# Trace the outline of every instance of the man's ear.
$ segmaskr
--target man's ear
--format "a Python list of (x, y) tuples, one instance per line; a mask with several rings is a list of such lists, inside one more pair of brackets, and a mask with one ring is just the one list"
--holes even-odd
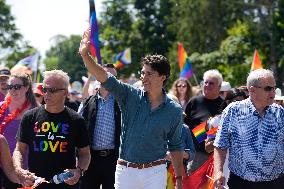
[(251, 85), (248, 89), (249, 92), (254, 92), (255, 90), (256, 89), (252, 86)]
[(162, 82), (164, 82), (167, 78), (165, 75), (162, 75)]

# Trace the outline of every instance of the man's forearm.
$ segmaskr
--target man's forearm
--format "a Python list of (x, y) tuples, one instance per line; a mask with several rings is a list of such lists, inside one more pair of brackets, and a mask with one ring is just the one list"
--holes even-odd
[(227, 149), (224, 149), (224, 150), (217, 147), (215, 147), (214, 152), (214, 169), (215, 175), (220, 172), (223, 173), (223, 167), (224, 165), (227, 152)]
[(13, 153), (13, 162), (16, 169), (22, 169), (23, 167), (23, 157), (20, 151), (19, 151), (15, 149), (15, 151)]
[(170, 152), (171, 154), (172, 162), (175, 172), (176, 177), (182, 176), (183, 159), (183, 151), (174, 151)]
[(89, 72), (96, 77), (97, 80), (102, 83), (106, 81), (107, 79), (107, 73), (103, 68), (103, 67), (94, 62), (91, 57), (87, 54), (82, 54), (84, 55), (81, 55), (83, 59), (85, 65)]
[(78, 154), (79, 158), (78, 156), (78, 163), (77, 167), (80, 167), (80, 169), (87, 170), (90, 163), (91, 158), (90, 151), (89, 147), (82, 147), (84, 148), (80, 148)]

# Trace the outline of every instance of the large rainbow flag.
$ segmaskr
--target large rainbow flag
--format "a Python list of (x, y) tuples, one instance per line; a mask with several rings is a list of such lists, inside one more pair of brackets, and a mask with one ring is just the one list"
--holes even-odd
[(213, 174), (214, 170), (214, 161), (213, 152), (209, 157), (207, 161), (198, 169), (189, 176), (184, 179), (183, 180), (183, 188), (186, 189), (214, 189), (214, 178)]
[(130, 64), (131, 62), (131, 50), (132, 49), (128, 48), (127, 49), (117, 54), (119, 55), (115, 56), (114, 61), (114, 66), (118, 69), (120, 69), (126, 65)]
[(191, 77), (193, 73), (192, 70), (192, 66), (190, 62), (186, 52), (182, 44), (180, 43), (178, 43), (178, 56), (180, 72), (180, 78), (187, 78), (187, 79)]
[(255, 71), (254, 70), (263, 68), (262, 62), (261, 61), (259, 57), (259, 55), (256, 49), (254, 52), (254, 54), (253, 61), (251, 67), (251, 71)]
[(90, 51), (92, 58), (98, 62), (100, 64), (102, 64), (101, 56), (100, 54), (99, 37), (99, 29), (96, 16), (95, 4), (95, 0), (89, 0), (90, 10), (90, 26), (91, 30), (90, 39)]

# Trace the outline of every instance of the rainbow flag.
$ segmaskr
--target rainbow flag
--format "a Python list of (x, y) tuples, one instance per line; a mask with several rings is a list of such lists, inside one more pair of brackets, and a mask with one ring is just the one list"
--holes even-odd
[(114, 61), (114, 67), (115, 65), (116, 69), (120, 69), (126, 65), (130, 64), (131, 62), (131, 50), (132, 49), (128, 48), (127, 49), (121, 52), (115, 57), (113, 63)]
[(207, 133), (206, 131), (207, 137), (207, 138), (211, 138), (212, 139), (216, 137), (216, 132), (217, 134), (218, 127), (215, 127), (211, 128)]
[(186, 189), (214, 189), (214, 183), (213, 178), (214, 178), (213, 174), (214, 170), (214, 161), (213, 152), (209, 157), (207, 161), (199, 168), (190, 175), (183, 180), (183, 188)]
[(192, 70), (192, 66), (190, 62), (186, 52), (182, 44), (180, 43), (178, 43), (178, 56), (180, 72), (180, 78), (187, 78), (187, 79), (191, 77), (193, 73)]
[(90, 39), (90, 51), (92, 58), (98, 62), (98, 64), (102, 64), (102, 62), (100, 53), (99, 38), (99, 29), (96, 16), (95, 4), (95, 0), (89, 0), (90, 10), (90, 26), (91, 30)]
[(258, 50), (255, 50), (253, 60), (251, 67), (251, 71), (255, 71), (254, 70), (263, 68), (262, 62), (261, 61), (259, 57), (259, 55), (257, 51)]
[(193, 133), (199, 143), (203, 142), (207, 137), (206, 133), (206, 129), (207, 121), (204, 121), (193, 129), (192, 130)]

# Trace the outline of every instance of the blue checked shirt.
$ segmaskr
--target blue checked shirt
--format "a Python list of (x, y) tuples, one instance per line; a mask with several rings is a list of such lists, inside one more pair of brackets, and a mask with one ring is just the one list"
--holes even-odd
[(119, 81), (113, 76), (109, 74), (109, 78), (101, 85), (114, 95), (121, 109), (122, 115), (121, 144), (119, 158), (135, 163), (145, 163), (164, 158), (168, 149), (171, 151), (183, 151), (184, 148), (181, 135), (182, 129), (182, 107), (169, 98), (164, 92), (164, 101), (160, 106), (153, 110), (151, 110), (151, 105), (148, 99), (146, 92)]
[(115, 147), (114, 139), (115, 137), (115, 131), (114, 110), (114, 98), (110, 93), (110, 95), (105, 98), (107, 99), (103, 99), (99, 94), (98, 97), (98, 103), (96, 121), (95, 125), (93, 141), (92, 145), (92, 149), (97, 150), (110, 149), (114, 149)]
[(284, 108), (275, 104), (268, 106), (263, 117), (260, 116), (249, 98), (248, 99), (230, 104), (224, 111), (221, 118), (220, 127), (219, 131), (218, 131), (214, 142), (214, 146), (224, 149), (229, 149), (229, 168), (233, 173), (246, 180), (255, 182), (264, 181), (270, 181), (278, 178), (281, 173), (284, 173)]

